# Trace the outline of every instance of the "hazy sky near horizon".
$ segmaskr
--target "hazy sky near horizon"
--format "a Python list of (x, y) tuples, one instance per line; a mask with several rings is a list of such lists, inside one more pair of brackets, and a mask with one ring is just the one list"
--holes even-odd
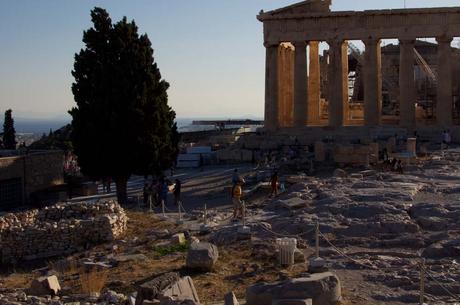
[[(82, 38), (83, 31), (91, 26), (90, 11), (95, 5), (107, 9), (113, 21), (117, 21), (124, 16), (135, 20), (141, 33), (147, 33), (155, 50), (154, 56), (163, 76), (171, 85), (169, 92), (169, 103), (176, 110), (178, 117), (221, 117), (225, 118), (253, 116), (262, 117), (264, 101), (264, 74), (265, 52), (263, 45), (262, 24), (255, 19), (261, 9), (268, 10), (299, 2), (295, 0), (109, 0), (102, 1), (76, 0), (0, 0), (0, 112), (11, 107), (16, 116), (41, 118), (62, 117), (74, 104), (70, 87), (73, 81), (71, 74), (75, 54), (83, 47)], [(405, 0), (333, 0), (333, 10), (353, 10), (395, 8), (402, 8)], [(460, 0), (407, 0), (407, 7), (427, 7), (460, 6)]]

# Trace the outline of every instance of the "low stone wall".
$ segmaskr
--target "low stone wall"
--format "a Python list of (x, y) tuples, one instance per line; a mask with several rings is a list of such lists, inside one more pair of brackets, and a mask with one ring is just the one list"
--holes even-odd
[(127, 216), (119, 204), (114, 201), (100, 201), (96, 203), (61, 203), (41, 209), (36, 209), (20, 213), (10, 213), (0, 218), (0, 258), (2, 263), (12, 263), (25, 260), (30, 260), (70, 254), (84, 249), (89, 246), (113, 240), (121, 236), (127, 227)]

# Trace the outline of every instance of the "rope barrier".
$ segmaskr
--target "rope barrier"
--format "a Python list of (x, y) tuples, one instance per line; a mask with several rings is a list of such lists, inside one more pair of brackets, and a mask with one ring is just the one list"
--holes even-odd
[(380, 270), (380, 268), (378, 268), (372, 265), (367, 265), (356, 260), (346, 254), (339, 249), (328, 240), (322, 232), (319, 232), (319, 233), (323, 238), (337, 253), (346, 258), (352, 261), (357, 264), (370, 269), (376, 270)]
[(458, 302), (460, 299), (454, 294), (444, 285), (436, 279), (434, 277), (426, 268), (426, 267), (421, 268), (424, 270), (424, 271), (428, 276), (430, 278), (438, 285), (447, 293)]
[(260, 222), (254, 222), (258, 225), (264, 230), (271, 233), (276, 236), (283, 237), (298, 238), (302, 240), (301, 236), (306, 235), (314, 231), (316, 229), (312, 229), (306, 232), (300, 234), (292, 235), (288, 234), (278, 233), (272, 230), (267, 228)]

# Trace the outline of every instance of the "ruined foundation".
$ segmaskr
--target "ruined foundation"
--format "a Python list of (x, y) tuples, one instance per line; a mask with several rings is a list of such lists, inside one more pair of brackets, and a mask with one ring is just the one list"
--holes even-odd
[(124, 210), (115, 201), (104, 201), (95, 203), (61, 203), (41, 209), (36, 209), (20, 213), (10, 213), (0, 218), (0, 262), (5, 263), (12, 263), (20, 261), (39, 259), (69, 254), (83, 250), (89, 246), (113, 240), (121, 236), (127, 227), (127, 217)]

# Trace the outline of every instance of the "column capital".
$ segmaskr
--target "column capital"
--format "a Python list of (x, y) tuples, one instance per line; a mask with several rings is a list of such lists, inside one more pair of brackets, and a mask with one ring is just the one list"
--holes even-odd
[(436, 37), (436, 40), (438, 44), (450, 44), (452, 42), (453, 38), (454, 37), (441, 36), (440, 37)]
[(370, 37), (368, 38), (362, 39), (362, 42), (366, 45), (372, 45), (370, 46), (380, 44), (381, 40), (380, 38), (374, 38)]
[(416, 39), (415, 38), (413, 39), (409, 38), (409, 39), (404, 38), (406, 39), (399, 39), (399, 43), (402, 45), (411, 45), (415, 44)]
[(266, 48), (279, 47), (280, 43), (278, 42), (265, 41), (264, 44), (264, 45)]
[(331, 39), (326, 41), (328, 43), (329, 47), (338, 47), (342, 45), (346, 40), (344, 39)]
[(307, 41), (294, 41), (290, 43), (293, 45), (297, 48), (298, 47), (300, 48), (308, 46), (307, 45)]

